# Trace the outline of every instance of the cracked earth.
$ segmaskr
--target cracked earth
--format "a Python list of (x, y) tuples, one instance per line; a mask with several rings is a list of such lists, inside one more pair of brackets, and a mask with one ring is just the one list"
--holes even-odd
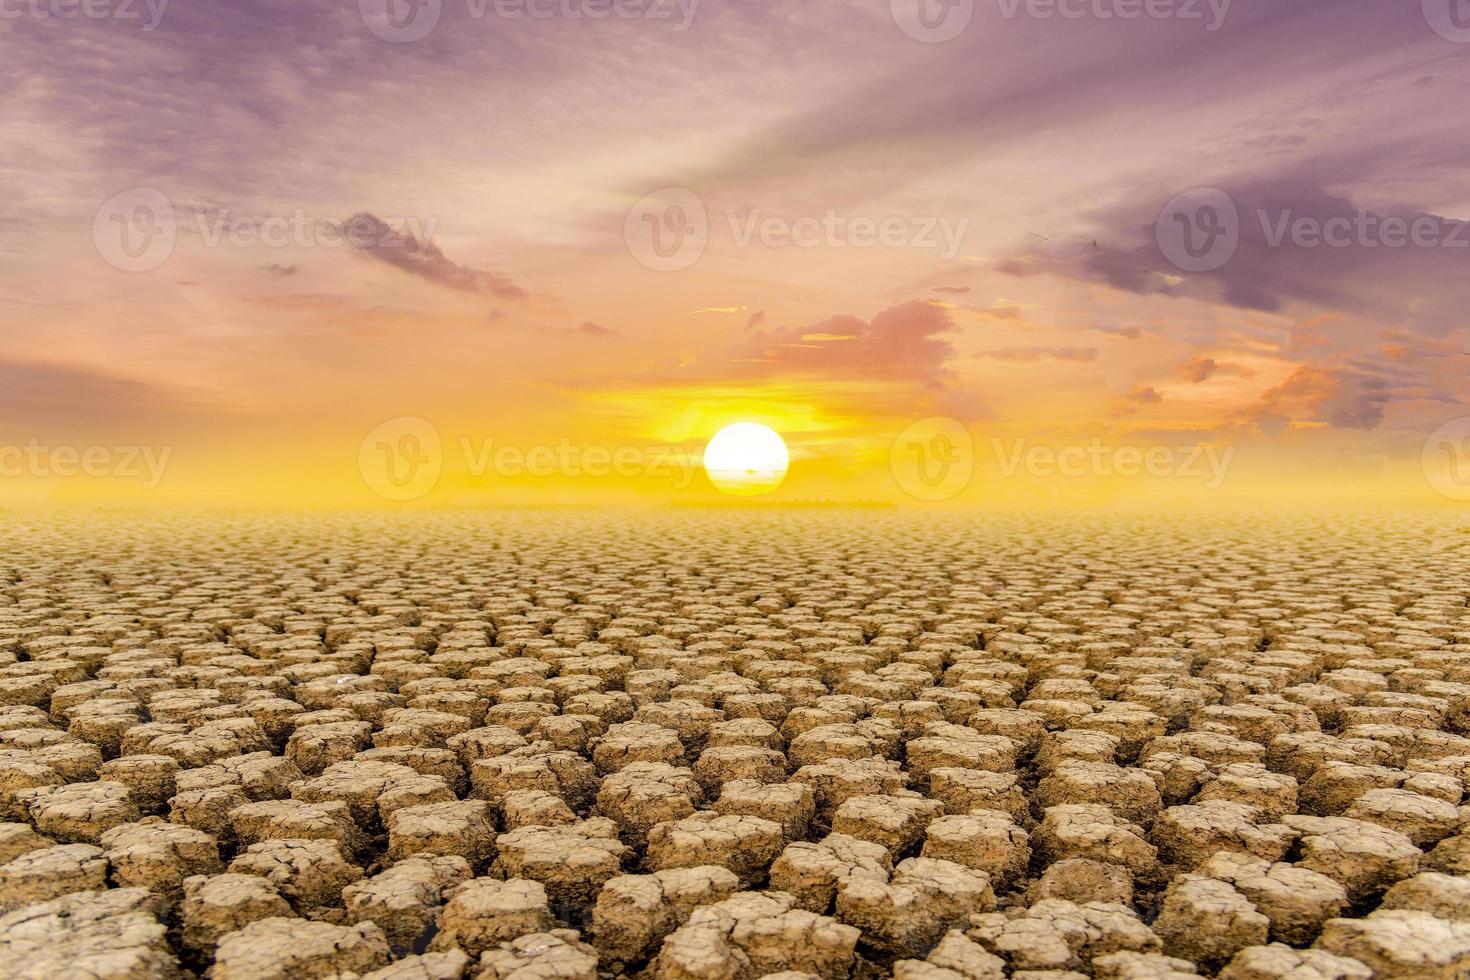
[(384, 517), (6, 518), (0, 525), (0, 976), (43, 978), (413, 978), (724, 980), (899, 977), (903, 980), (1470, 977), (1470, 535), (1453, 516), (1191, 518), (916, 516), (882, 513), (693, 511), (646, 515), (568, 512)]

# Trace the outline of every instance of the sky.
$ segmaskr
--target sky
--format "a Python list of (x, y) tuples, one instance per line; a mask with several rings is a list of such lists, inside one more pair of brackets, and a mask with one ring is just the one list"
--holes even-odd
[(0, 506), (67, 504), (362, 507), (710, 503), (723, 498), (697, 470), (701, 446), (726, 423), (760, 421), (786, 438), (792, 467), (770, 502), (952, 507), (1367, 500), (1461, 506), (1470, 499), (1469, 176), (1470, 4), (1463, 0), (515, 0), (0, 0)]

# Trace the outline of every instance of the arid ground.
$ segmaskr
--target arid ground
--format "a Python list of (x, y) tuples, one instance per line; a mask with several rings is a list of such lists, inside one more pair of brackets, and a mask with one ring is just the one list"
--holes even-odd
[(304, 977), (733, 980), (901, 976), (904, 980), (1130, 978), (1445, 978), (1470, 976), (1470, 809), (1462, 805), (1470, 756), (1470, 522), (1457, 516), (1005, 517), (826, 511), (608, 513), (566, 512), (389, 517), (4, 518), (0, 544), (0, 976), (102, 980), (207, 975), (222, 980)]

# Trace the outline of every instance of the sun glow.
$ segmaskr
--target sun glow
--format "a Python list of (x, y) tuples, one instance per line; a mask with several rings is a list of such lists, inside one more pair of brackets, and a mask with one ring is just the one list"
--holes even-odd
[(780, 435), (765, 425), (747, 422), (730, 425), (717, 432), (704, 449), (703, 464), (711, 483), (722, 492), (735, 495), (758, 495), (774, 491), (784, 480), (789, 464), (789, 453)]

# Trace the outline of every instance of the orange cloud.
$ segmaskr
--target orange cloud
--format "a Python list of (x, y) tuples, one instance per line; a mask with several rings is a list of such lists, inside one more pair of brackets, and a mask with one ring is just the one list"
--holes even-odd
[(729, 361), (757, 365), (755, 373), (803, 373), (837, 377), (911, 381), (928, 387), (940, 387), (952, 379), (946, 364), (957, 352), (942, 336), (957, 329), (949, 311), (928, 300), (911, 300), (880, 312), (868, 322), (852, 315), (840, 315), (803, 327), (784, 327), (756, 334), (731, 352)]
[(1027, 347), (998, 349), (979, 352), (976, 357), (1012, 362), (1033, 362), (1044, 359), (1063, 361), (1079, 361), (1090, 362), (1096, 360), (1098, 352), (1095, 348), (1085, 347), (1058, 348), (1054, 347)]
[(1319, 406), (1339, 393), (1339, 382), (1330, 370), (1308, 364), (1297, 369), (1287, 380), (1263, 393), (1259, 402), (1249, 412), (1252, 421), (1267, 431), (1278, 431), (1291, 423), (1314, 420)]
[(1182, 379), (1193, 384), (1202, 383), (1217, 375), (1228, 375), (1242, 377), (1251, 377), (1253, 372), (1241, 366), (1228, 362), (1221, 362), (1212, 357), (1198, 355), (1179, 367), (1179, 374)]

